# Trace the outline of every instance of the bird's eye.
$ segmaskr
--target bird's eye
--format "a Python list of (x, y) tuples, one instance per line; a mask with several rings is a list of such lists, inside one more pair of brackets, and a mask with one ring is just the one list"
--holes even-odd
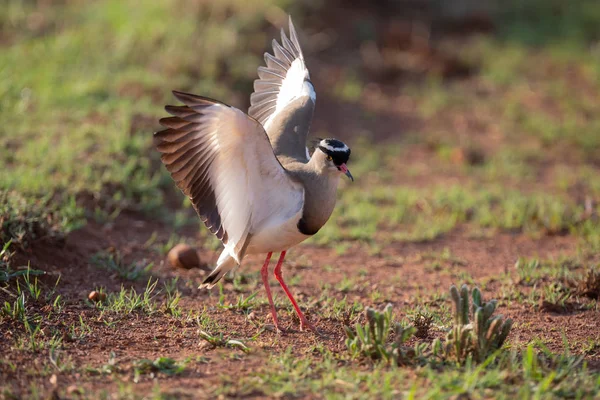
[(332, 157), (328, 155), (327, 158), (328, 161), (332, 161)]

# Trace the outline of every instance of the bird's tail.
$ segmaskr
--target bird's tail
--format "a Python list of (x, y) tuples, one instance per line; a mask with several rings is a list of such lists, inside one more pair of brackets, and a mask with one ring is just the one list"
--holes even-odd
[(207, 276), (199, 288), (205, 288), (209, 289), (216, 285), (227, 273), (238, 265), (237, 261), (232, 257), (230, 256), (228, 251), (224, 250), (217, 261), (217, 265), (213, 271)]

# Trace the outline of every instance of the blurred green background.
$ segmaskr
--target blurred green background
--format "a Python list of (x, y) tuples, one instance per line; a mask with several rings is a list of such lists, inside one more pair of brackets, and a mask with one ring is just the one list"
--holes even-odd
[[(600, 192), (600, 97), (600, 4), (596, 1), (390, 1), (353, 1), (223, 0), (100, 1), (3, 0), (0, 7), (0, 240), (22, 245), (42, 236), (60, 237), (91, 219), (106, 221), (129, 209), (177, 226), (193, 221), (188, 208), (178, 212), (182, 201), (152, 148), (152, 135), (174, 88), (213, 97), (246, 110), (257, 69), (279, 28), (286, 25), (288, 12), (293, 15), (319, 96), (313, 129), (315, 135), (341, 137), (353, 146), (353, 171), (359, 182), (344, 192), (339, 213), (347, 231), (327, 230), (316, 241), (363, 238), (367, 241), (390, 217), (370, 223), (382, 209), (373, 205), (395, 198), (389, 208), (393, 222), (409, 227), (398, 239), (429, 239), (465, 221), (505, 229), (544, 229), (557, 232), (571, 229), (586, 215), (596, 213)], [(408, 212), (420, 207), (421, 216)], [(389, 192), (389, 184), (402, 185)], [(425, 199), (430, 208), (418, 205)]]

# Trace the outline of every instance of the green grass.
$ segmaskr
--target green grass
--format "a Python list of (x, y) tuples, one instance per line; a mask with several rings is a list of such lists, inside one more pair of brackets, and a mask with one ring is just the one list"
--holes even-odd
[(219, 288), (220, 291), (219, 296), (219, 302), (218, 307), (222, 309), (238, 311), (248, 315), (254, 307), (255, 299), (259, 292), (255, 292), (245, 297), (243, 294), (239, 296), (236, 303), (232, 303), (226, 304), (225, 299), (225, 295), (223, 291), (223, 287), (221, 285)]
[(128, 314), (135, 311), (139, 311), (145, 314), (150, 315), (158, 311), (158, 304), (155, 300), (158, 294), (155, 290), (159, 280), (153, 280), (151, 276), (147, 282), (145, 289), (142, 293), (138, 293), (133, 287), (127, 289), (124, 287), (118, 292), (108, 294), (105, 302), (96, 303), (98, 308), (104, 311), (116, 313)]
[(570, 279), (577, 279), (580, 271), (583, 265), (582, 261), (576, 257), (562, 257), (555, 259), (541, 260), (537, 258), (526, 258), (520, 257), (514, 265), (519, 277), (518, 283), (522, 285), (529, 286), (543, 282), (562, 281)]
[(178, 375), (183, 373), (186, 367), (185, 363), (180, 363), (168, 357), (160, 357), (154, 360), (144, 359), (137, 360), (133, 363), (134, 367), (134, 375), (133, 382), (138, 383), (142, 375), (151, 375), (153, 378), (157, 372), (158, 373), (169, 375)]
[(234, 0), (212, 4), (205, 4), (184, 0), (165, 0), (139, 7), (136, 2), (106, 0), (94, 3), (54, 5), (39, 13), (30, 2), (10, 1), (0, 6), (0, 33), (9, 40), (0, 53), (0, 119), (4, 122), (0, 132), (0, 165), (6, 173), (0, 174), (0, 215), (9, 215), (2, 222), (1, 242), (15, 239), (14, 244), (46, 233), (53, 234), (65, 233), (82, 224), (82, 206), (90, 207), (89, 201), (76, 204), (74, 195), (91, 199), (91, 210), (97, 207), (96, 215), (107, 215), (122, 209), (158, 212), (163, 204), (163, 186), (171, 188), (167, 173), (157, 166), (158, 155), (152, 151), (152, 132), (157, 129), (163, 105), (172, 100), (170, 94), (171, 89), (184, 89), (229, 101), (238, 89), (249, 93), (260, 54), (239, 50), (267, 42), (266, 36), (260, 32), (265, 11), (271, 8), (274, 2), (264, 1), (251, 7)]
[(107, 252), (100, 252), (92, 256), (90, 261), (94, 265), (111, 273), (124, 280), (135, 281), (149, 274), (153, 267), (153, 263), (149, 263), (144, 260), (137, 262), (125, 263), (118, 251), (113, 253)]
[(531, 45), (563, 45), (576, 46), (573, 51), (580, 51), (588, 44), (600, 39), (600, 12), (597, 7), (597, 3), (592, 0), (575, 0), (569, 5), (559, 0), (531, 0), (525, 3), (513, 0), (505, 2), (509, 5), (498, 9), (499, 28), (501, 37), (510, 42), (516, 42)]
[[(12, 239), (15, 245), (43, 234), (59, 235), (82, 225), (83, 207), (97, 220), (108, 220), (125, 208), (164, 213), (162, 188), (172, 188), (164, 170), (156, 167), (157, 155), (151, 151), (151, 132), (157, 128), (156, 119), (172, 88), (177, 87), (225, 99), (238, 92), (249, 91), (255, 65), (259, 65), (258, 55), (238, 50), (268, 39), (260, 34), (244, 35), (260, 26), (262, 13), (271, 6), (267, 1), (248, 11), (241, 2), (231, 1), (222, 6), (189, 4), (185, 1), (167, 0), (134, 10), (133, 2), (106, 1), (82, 6), (61, 5), (49, 8), (38, 25), (27, 22), (36, 16), (30, 4), (11, 1), (6, 6), (1, 30), (10, 40), (0, 59), (7, 67), (1, 70), (0, 91), (3, 95), (0, 116), (6, 123), (0, 139), (0, 164), (7, 166), (12, 173), (1, 175), (0, 188), (5, 197), (21, 197), (21, 206), (12, 198), (5, 207), (9, 216), (3, 226), (3, 242)], [(502, 25), (501, 37), (512, 39), (546, 31), (546, 26), (558, 26), (565, 34), (562, 41), (547, 43), (541, 55), (557, 66), (558, 73), (528, 68), (536, 56), (522, 44), (482, 38), (464, 52), (466, 58), (481, 65), (481, 78), (496, 94), (487, 102), (481, 102), (461, 84), (446, 85), (435, 78), (415, 92), (422, 115), (427, 118), (442, 112), (474, 110), (484, 118), (498, 119), (509, 144), (483, 165), (483, 179), (534, 177), (537, 169), (512, 144), (524, 134), (539, 140), (542, 146), (559, 147), (567, 143), (592, 158), (600, 147), (597, 122), (585, 116), (597, 114), (597, 101), (588, 95), (579, 97), (567, 96), (573, 75), (564, 57), (577, 61), (581, 66), (576, 72), (583, 85), (598, 87), (597, 67), (581, 58), (582, 48), (567, 55), (559, 51), (562, 43), (589, 43), (597, 35), (593, 23), (598, 13), (580, 11), (593, 8), (590, 1), (581, 1), (581, 10), (575, 11), (554, 3), (555, 15), (534, 4), (503, 9), (498, 18), (512, 21)], [(408, 222), (402, 215), (412, 211), (410, 202), (393, 213), (391, 223), (414, 225), (394, 235), (400, 241), (430, 241), (444, 234), (461, 221), (460, 212), (440, 213)], [(379, 207), (371, 203), (338, 211), (347, 218), (344, 234), (330, 228), (318, 243), (344, 238), (369, 241), (381, 227), (363, 220), (372, 220)], [(354, 174), (366, 180), (376, 170), (378, 179), (387, 180), (383, 166), (398, 156), (398, 146), (388, 147), (381, 158), (381, 149), (364, 150), (365, 140), (353, 145), (362, 149), (360, 156), (352, 160)], [(521, 215), (501, 215), (495, 224), (507, 229), (520, 229), (526, 224)], [(544, 10), (550, 25), (531, 25), (531, 32), (522, 29), (537, 9)], [(560, 210), (549, 211), (548, 229), (565, 229)], [(523, 97), (531, 97), (528, 82), (536, 81), (535, 95), (541, 100), (522, 104)], [(201, 24), (187, 14), (182, 4), (195, 9)], [(529, 207), (521, 199), (507, 202), (506, 207)], [(74, 201), (83, 192), (93, 203)], [(551, 112), (535, 105), (555, 102)], [(227, 8), (234, 11), (232, 19), (223, 17)], [(216, 79), (221, 69), (226, 71), (225, 78)], [(16, 71), (19, 65), (30, 65), (25, 71)], [(445, 134), (445, 139), (452, 147), (451, 135)], [(357, 86), (355, 77), (346, 86)], [(199, 40), (210, 34), (211, 41)]]
[(245, 352), (249, 351), (249, 348), (241, 340), (228, 338), (224, 337), (223, 333), (215, 334), (211, 334), (205, 331), (200, 331), (199, 334), (200, 338), (213, 347), (227, 347), (232, 348), (239, 349)]
[[(3, 384), (3, 397), (46, 398), (52, 374), (78, 383), (64, 397), (101, 398), (178, 398), (178, 387), (202, 387), (202, 395), (343, 398), (592, 398), (600, 396), (599, 371), (588, 369), (582, 357), (598, 357), (600, 346), (597, 334), (565, 345), (562, 353), (550, 352), (540, 338), (510, 338), (503, 348), (475, 358), (435, 356), (429, 352), (433, 341), (443, 337), (454, 327), (448, 293), (424, 291), (406, 277), (403, 264), (420, 264), (428, 275), (467, 282), (497, 292), (500, 309), (524, 309), (543, 318), (550, 312), (597, 312), (600, 196), (598, 157), (600, 150), (600, 70), (596, 48), (600, 35), (600, 9), (594, 0), (510, 2), (495, 16), (496, 34), (444, 40), (443, 48), (475, 68), (472, 77), (445, 80), (436, 75), (372, 85), (359, 50), (348, 55), (351, 65), (331, 65), (324, 53), (348, 51), (346, 40), (373, 40), (368, 22), (361, 22), (329, 44), (337, 25), (322, 30), (328, 14), (319, 11), (327, 3), (294, 5), (287, 0), (205, 2), (192, 0), (64, 2), (5, 1), (0, 7), (0, 223), (0, 325), (8, 355), (0, 361), (0, 376), (18, 376), (18, 388)], [(402, 114), (398, 124), (390, 124), (390, 142), (376, 145), (359, 129), (348, 132), (353, 153), (349, 165), (357, 182), (342, 181), (335, 215), (308, 244), (328, 247), (331, 255), (348, 261), (357, 251), (394, 264), (389, 282), (370, 282), (371, 264), (356, 266), (357, 273), (328, 278), (339, 270), (332, 259), (323, 264), (307, 250), (289, 257), (291, 287), (302, 280), (308, 294), (301, 301), (325, 327), (364, 326), (363, 306), (392, 302), (400, 309), (402, 326), (415, 325), (415, 336), (392, 344), (394, 335), (378, 335), (388, 355), (399, 349), (406, 366), (398, 367), (361, 357), (360, 339), (351, 353), (336, 341), (293, 342), (296, 336), (271, 338), (259, 320), (246, 318), (252, 312), (269, 315), (265, 297), (254, 293), (261, 281), (258, 273), (249, 271), (223, 283), (237, 293), (203, 296), (196, 292), (196, 275), (185, 282), (163, 277), (164, 269), (151, 270), (152, 263), (125, 263), (118, 253), (99, 253), (91, 263), (111, 276), (113, 286), (98, 288), (107, 298), (94, 304), (85, 300), (80, 288), (65, 288), (33, 263), (16, 263), (42, 239), (56, 244), (58, 253), (68, 233), (91, 221), (101, 226), (113, 224), (130, 211), (164, 223), (169, 232), (156, 231), (142, 246), (153, 261), (163, 257), (174, 244), (198, 239), (182, 232), (197, 219), (164, 170), (151, 143), (172, 89), (188, 90), (244, 107), (271, 36), (270, 24), (292, 9), (318, 11), (319, 19), (296, 24), (310, 45), (305, 52), (315, 81), (341, 76), (329, 87), (318, 87), (320, 101), (352, 105), (366, 132), (379, 129), (379, 114), (365, 104), (380, 85), (385, 112)], [(481, 278), (448, 249), (438, 251), (455, 233), (474, 240), (510, 234), (523, 241), (574, 242), (578, 249), (558, 257), (514, 254), (503, 275)], [(132, 343), (137, 353), (107, 353), (99, 362), (82, 360), (73, 349), (93, 347), (99, 335), (120, 334), (138, 322), (165, 329), (167, 337), (192, 333), (191, 358), (174, 354), (139, 354), (148, 348)], [(389, 246), (416, 253), (414, 260), (386, 260)], [(306, 267), (329, 274), (316, 295)], [(230, 375), (219, 363), (234, 367), (243, 357), (257, 367)], [(219, 248), (221, 243), (202, 229), (199, 246), (209, 251)], [(277, 292), (283, 318), (293, 320), (292, 306)], [(229, 318), (254, 331), (240, 340)], [(213, 363), (220, 376), (209, 376), (193, 362)], [(332, 122), (326, 111), (318, 111), (321, 122)], [(513, 331), (532, 327), (516, 320)], [(295, 343), (282, 353), (282, 343)]]
[[(270, 363), (245, 378), (223, 377), (225, 385), (219, 390), (220, 394), (241, 396), (251, 393), (269, 396), (318, 396), (326, 398), (337, 398), (341, 396), (354, 399), (407, 397), (412, 398), (439, 399), (454, 396), (467, 396), (473, 398), (561, 398), (592, 398), (600, 393), (600, 384), (597, 373), (589, 370), (582, 357), (572, 354), (566, 343), (562, 353), (552, 353), (543, 343), (536, 341), (521, 350), (512, 349), (508, 346), (495, 351), (493, 349), (477, 362), (470, 358), (458, 363), (422, 353), (424, 347), (416, 344), (414, 353), (408, 352), (408, 348), (400, 344), (390, 348), (388, 335), (392, 318), (390, 305), (385, 312), (379, 313), (372, 309), (367, 311), (372, 314), (368, 326), (359, 326), (362, 333), (350, 335), (348, 344), (350, 352), (345, 355), (322, 349), (314, 351), (319, 354), (312, 358), (299, 358), (291, 347), (283, 354), (271, 356)], [(392, 348), (402, 348), (405, 355), (410, 355), (409, 364), (417, 363), (419, 367), (390, 368), (385, 361), (390, 357)], [(374, 360), (369, 367), (357, 368), (355, 358), (358, 354)], [(363, 342), (363, 350), (359, 352), (358, 342), (360, 337)], [(590, 342), (589, 349), (595, 348), (595, 344)], [(488, 307), (482, 303), (482, 309)]]
[(368, 399), (373, 397), (390, 399), (402, 396), (407, 398), (440, 399), (455, 396), (469, 396), (475, 398), (485, 398), (491, 396), (502, 399), (519, 398), (588, 398), (598, 394), (600, 386), (596, 373), (589, 371), (579, 357), (571, 355), (567, 348), (562, 355), (552, 355), (531, 346), (523, 351), (510, 351), (500, 355), (495, 353), (479, 365), (468, 364), (463, 367), (450, 366), (440, 369), (439, 365), (432, 365), (413, 370), (402, 368), (389, 368), (379, 365), (369, 368), (357, 368), (342, 357), (326, 352), (316, 360), (297, 358), (290, 349), (284, 354), (272, 356), (270, 363), (250, 376), (242, 379), (230, 377), (219, 393), (240, 395), (258, 393), (269, 396), (303, 395), (307, 396), (316, 395), (326, 398), (335, 398)]
[(9, 252), (9, 243), (15, 248), (27, 247), (31, 241), (42, 238), (51, 238), (57, 240), (63, 240), (66, 233), (82, 226), (85, 222), (83, 209), (77, 205), (74, 197), (59, 196), (55, 199), (48, 195), (35, 198), (26, 196), (14, 190), (6, 190), (0, 186), (0, 242), (3, 246), (4, 256)]
[(332, 223), (326, 224), (311, 242), (318, 244), (339, 246), (339, 240), (360, 241), (371, 243), (397, 241), (420, 242), (433, 240), (451, 231), (460, 224), (468, 224), (474, 232), (482, 228), (494, 229), (499, 232), (521, 232), (533, 235), (575, 233), (585, 241), (595, 241), (594, 230), (598, 222), (586, 221), (584, 206), (576, 203), (566, 195), (559, 196), (542, 191), (536, 192), (507, 189), (498, 184), (478, 185), (474, 183), (466, 185), (441, 186), (422, 189), (382, 186), (376, 185), (365, 193), (364, 188), (346, 187), (340, 195), (340, 200), (332, 218)]

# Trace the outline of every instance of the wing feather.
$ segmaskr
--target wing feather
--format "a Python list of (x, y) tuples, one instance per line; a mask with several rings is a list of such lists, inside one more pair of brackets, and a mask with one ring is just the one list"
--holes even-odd
[[(289, 24), (289, 37), (281, 29), (281, 44), (272, 40), (273, 54), (265, 53), (264, 57), (266, 66), (260, 66), (257, 70), (259, 79), (254, 82), (254, 91), (250, 99), (250, 107), (248, 113), (263, 125), (271, 141), (276, 155), (285, 155), (306, 161), (305, 145), (316, 96), (298, 39), (297, 33), (290, 17)], [(300, 123), (294, 121), (294, 126), (290, 128), (287, 122), (299, 119)]]
[(302, 58), (302, 57), (298, 47), (297, 49), (294, 44), (289, 40), (285, 34), (284, 30), (282, 28), (281, 33), (281, 39), (283, 47), (296, 57), (298, 57)]
[(281, 83), (277, 81), (255, 80), (254, 85), (254, 90), (257, 92), (262, 91), (266, 91), (275, 90), (279, 91), (279, 87), (281, 87)]
[(256, 118), (262, 117), (264, 115), (269, 113), (276, 108), (276, 104), (274, 103), (263, 103), (265, 104), (261, 104), (261, 106), (256, 108), (255, 112)]
[(291, 179), (276, 157), (262, 125), (239, 110), (208, 98), (174, 91), (175, 95), (185, 106), (167, 106), (166, 110), (173, 116), (161, 119), (160, 123), (167, 128), (154, 134), (157, 149), (162, 153), (161, 159), (177, 185), (190, 200), (206, 227), (224, 243), (231, 256), (240, 262), (252, 233), (271, 217), (274, 211), (289, 208), (290, 200), (299, 211), (302, 206), (303, 188)]
[(291, 65), (296, 58), (296, 56), (283, 47), (274, 39), (273, 38), (272, 45), (275, 57), (282, 60), (284, 59), (287, 61), (288, 65)]
[(301, 56), (301, 49), (298, 38), (297, 33), (293, 24), (291, 22), (289, 28), (290, 33), (290, 37), (291, 41), (297, 50), (300, 54)]
[[(283, 81), (286, 77), (285, 71), (282, 71), (264, 67), (263, 68), (262, 66), (258, 68), (258, 74), (261, 79), (272, 79), (272, 76), (273, 77), (281, 79)], [(271, 78), (267, 78), (267, 76), (270, 76)]]
[(265, 53), (264, 56), (265, 61), (268, 68), (278, 70), (284, 73), (285, 74), (291, 65), (291, 64), (283, 60), (280, 60), (272, 55), (268, 53)]

